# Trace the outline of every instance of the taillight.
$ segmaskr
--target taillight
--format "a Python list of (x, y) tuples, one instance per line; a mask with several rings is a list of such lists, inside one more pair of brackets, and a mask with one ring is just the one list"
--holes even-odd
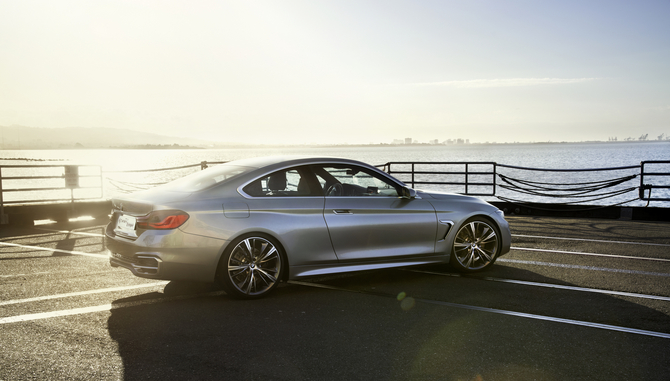
[(154, 211), (146, 216), (137, 218), (137, 228), (142, 229), (175, 229), (182, 225), (188, 220), (189, 216), (186, 212), (175, 210), (162, 210), (158, 211)]

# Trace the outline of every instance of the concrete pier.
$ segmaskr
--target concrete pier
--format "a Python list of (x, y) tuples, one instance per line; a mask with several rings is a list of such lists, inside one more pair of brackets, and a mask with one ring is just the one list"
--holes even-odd
[(97, 200), (95, 201), (84, 201), (42, 204), (14, 205), (8, 205), (3, 208), (5, 216), (2, 226), (32, 226), (36, 220), (51, 220), (61, 222), (66, 222), (70, 219), (79, 217), (88, 216), (98, 219), (103, 219), (107, 218), (111, 210), (111, 200)]
[(162, 282), (134, 277), (128, 270), (110, 268), (103, 237), (105, 224), (94, 220), (21, 227), (5, 227), (0, 233), (0, 380), (62, 380), (85, 379), (108, 380), (223, 380), (608, 380), (670, 380), (670, 248), (669, 223), (606, 219), (583, 219), (509, 215), (513, 239), (512, 251), (498, 260), (488, 272), (460, 275), (447, 265), (362, 272), (283, 283), (266, 299), (239, 302), (207, 284)]
[(553, 217), (586, 218), (609, 219), (616, 219), (640, 221), (670, 221), (670, 208), (646, 207), (612, 206), (582, 205), (570, 205), (550, 204), (532, 203), (518, 204), (494, 201), (490, 203), (504, 211), (506, 215), (530, 216)]

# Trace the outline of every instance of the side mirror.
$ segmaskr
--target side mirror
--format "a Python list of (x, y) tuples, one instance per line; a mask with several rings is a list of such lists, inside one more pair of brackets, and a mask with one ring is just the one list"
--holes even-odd
[(413, 189), (405, 186), (401, 188), (401, 198), (406, 199), (414, 199), (416, 196), (416, 191)]

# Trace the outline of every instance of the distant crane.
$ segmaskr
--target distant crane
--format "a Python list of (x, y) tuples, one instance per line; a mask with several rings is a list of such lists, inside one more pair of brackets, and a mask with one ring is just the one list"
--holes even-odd
[(659, 141), (664, 139), (665, 134), (663, 133), (660, 135), (659, 135), (657, 139), (659, 140)]
[(644, 141), (647, 140), (648, 134), (644, 134), (642, 135), (641, 135), (639, 139), (640, 141)]

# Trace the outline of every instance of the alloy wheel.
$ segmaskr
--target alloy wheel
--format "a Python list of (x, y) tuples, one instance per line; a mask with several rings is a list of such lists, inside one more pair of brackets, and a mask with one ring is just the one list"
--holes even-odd
[(237, 292), (249, 297), (254, 296), (259, 296), (271, 290), (278, 281), (282, 262), (281, 256), (276, 246), (268, 240), (260, 237), (250, 237), (242, 240), (234, 247), (228, 259), (227, 268), (228, 279)]
[(495, 229), (491, 225), (486, 222), (477, 220), (467, 222), (460, 228), (455, 237), (453, 254), (461, 267), (467, 271), (474, 271), (482, 269), (494, 261), (498, 250), (499, 243), (499, 239)]

